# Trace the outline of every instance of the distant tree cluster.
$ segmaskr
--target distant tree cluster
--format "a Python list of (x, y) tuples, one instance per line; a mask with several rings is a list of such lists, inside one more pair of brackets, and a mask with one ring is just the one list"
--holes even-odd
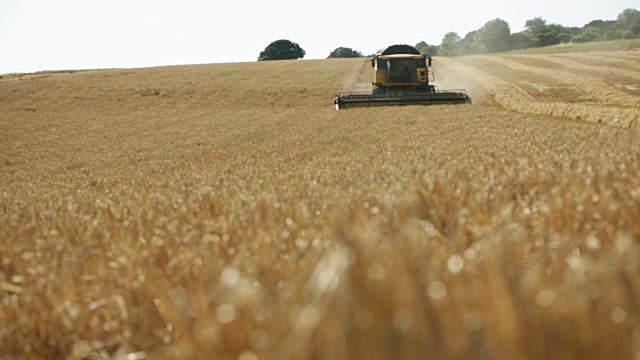
[(278, 60), (287, 60), (302, 59), (305, 55), (305, 50), (301, 48), (298, 44), (289, 40), (281, 39), (283, 40), (277, 40), (268, 45), (265, 50), (261, 52), (257, 61)]
[(354, 58), (363, 57), (363, 54), (360, 52), (347, 47), (338, 47), (330, 53), (330, 55), (326, 58)]
[(544, 18), (538, 17), (526, 21), (524, 31), (516, 33), (511, 33), (509, 23), (499, 18), (489, 21), (480, 29), (470, 32), (461, 38), (455, 31), (445, 34), (440, 45), (430, 45), (423, 41), (415, 45), (418, 50), (432, 56), (450, 56), (500, 52), (530, 48), (548, 46), (564, 43), (579, 43), (608, 40), (640, 38), (640, 11), (633, 9), (626, 9), (613, 21), (595, 20), (581, 27), (567, 27), (553, 23), (549, 24)]
[[(261, 52), (257, 61), (278, 60), (290, 60), (303, 58), (305, 54), (305, 50), (301, 48), (298, 44), (289, 40), (284, 39), (278, 40), (271, 43)], [(347, 47), (338, 47), (329, 54), (328, 58), (352, 58), (363, 57), (362, 53)]]
[[(416, 44), (416, 49), (430, 56), (450, 56), (502, 52), (567, 43), (579, 43), (608, 40), (640, 38), (640, 11), (633, 9), (626, 9), (614, 20), (595, 20), (590, 22), (582, 27), (567, 27), (554, 23), (550, 24), (540, 16), (526, 21), (524, 31), (512, 34), (509, 24), (505, 21), (499, 18), (489, 21), (480, 29), (467, 33), (464, 37), (460, 37), (456, 32), (449, 32), (445, 34), (440, 45), (430, 45), (423, 41)], [(272, 42), (260, 54), (258, 60), (281, 60), (300, 59), (304, 57), (305, 51), (296, 43), (285, 39)], [(347, 47), (338, 47), (329, 54), (328, 58), (348, 58), (363, 57), (362, 53)]]

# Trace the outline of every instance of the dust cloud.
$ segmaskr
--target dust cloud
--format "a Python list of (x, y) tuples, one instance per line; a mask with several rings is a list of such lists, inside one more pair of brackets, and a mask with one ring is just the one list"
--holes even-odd
[[(475, 77), (466, 75), (461, 70), (462, 65), (459, 59), (455, 59), (438, 57), (433, 59), (433, 64), (435, 79), (433, 83), (441, 90), (445, 90), (466, 89), (474, 104), (493, 104), (495, 101), (483, 83), (474, 80)], [(470, 64), (471, 59), (464, 59), (464, 66), (468, 66), (475, 69), (472, 63)]]
[(341, 86), (341, 91), (348, 92), (371, 92), (372, 72), (371, 67), (370, 58), (365, 58), (363, 59), (358, 59), (362, 61), (354, 62), (352, 69), (351, 75), (347, 77), (344, 81)]

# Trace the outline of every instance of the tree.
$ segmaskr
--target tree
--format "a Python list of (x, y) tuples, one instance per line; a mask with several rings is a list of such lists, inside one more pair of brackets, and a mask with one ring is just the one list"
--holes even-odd
[(266, 47), (264, 51), (261, 52), (259, 56), (258, 61), (270, 60), (286, 60), (299, 59), (304, 58), (305, 52), (297, 43), (287, 40), (278, 40), (273, 42)]
[(538, 46), (550, 46), (555, 45), (560, 43), (560, 38), (559, 40), (558, 34), (552, 31), (548, 31), (546, 32), (537, 34), (535, 38), (537, 41)]
[(584, 43), (592, 41), (589, 37), (583, 34), (580, 34), (575, 36), (569, 41), (572, 43)]
[(484, 52), (483, 46), (479, 43), (479, 31), (475, 30), (467, 33), (461, 40), (461, 44), (459, 49), (459, 53), (464, 55), (477, 54)]
[(618, 15), (617, 19), (625, 28), (629, 28), (634, 25), (639, 25), (640, 23), (640, 11), (639, 11), (635, 9), (629, 9), (625, 9), (622, 13)]
[(525, 21), (525, 33), (529, 36), (532, 41), (532, 46), (538, 47), (541, 46), (546, 46), (548, 41), (553, 34), (551, 34), (548, 26), (547, 21), (540, 17), (536, 17), (536, 18)]
[(444, 35), (440, 48), (440, 53), (445, 56), (449, 56), (458, 55), (461, 44), (461, 39), (459, 35), (455, 32), (449, 32)]
[(570, 42), (570, 41), (573, 36), (570, 32), (561, 32), (557, 37), (557, 38), (560, 42), (561, 43), (566, 43)]
[(420, 41), (414, 46), (418, 51), (423, 52), (422, 49), (423, 49), (429, 46), (425, 41)]
[(363, 54), (361, 52), (353, 50), (353, 49), (345, 47), (339, 47), (332, 51), (328, 57), (329, 58), (354, 58), (363, 57)]
[(581, 43), (586, 42), (599, 41), (603, 39), (603, 35), (596, 28), (592, 27), (587, 27), (578, 34), (571, 39), (571, 43)]
[(463, 39), (464, 42), (469, 43), (478, 43), (478, 36), (479, 30), (475, 30), (475, 31), (468, 32)]
[(414, 46), (416, 49), (422, 53), (426, 54), (428, 56), (437, 56), (439, 51), (439, 46), (427, 44), (425, 41), (421, 41)]
[(509, 50), (510, 27), (508, 23), (501, 19), (497, 18), (486, 23), (478, 32), (479, 41), (485, 48), (489, 52), (503, 52)]
[(509, 39), (509, 43), (510, 49), (515, 50), (521, 50), (532, 47), (533, 46), (533, 42), (528, 36), (523, 33), (525, 32), (521, 32), (517, 33), (514, 33), (510, 35)]
[(625, 38), (629, 38), (633, 37), (640, 36), (640, 11), (633, 9), (625, 9), (617, 18), (618, 22), (623, 29), (629, 31), (625, 37)]
[(612, 31), (618, 30), (620, 27), (620, 21), (604, 20), (593, 20), (587, 24), (583, 27), (581, 32), (588, 31), (598, 34), (599, 38), (602, 38), (607, 32)]
[(570, 32), (571, 30), (557, 24), (547, 24), (547, 21), (539, 17), (525, 21), (525, 32), (532, 40), (532, 46), (549, 46), (558, 44), (562, 41), (567, 42), (571, 37), (571, 35), (566, 35), (560, 36), (561, 34)]
[(620, 39), (631, 38), (631, 32), (627, 30), (623, 30), (617, 29), (619, 30), (611, 30), (605, 33), (604, 38), (606, 40), (613, 40)]
[(525, 28), (526, 30), (529, 34), (532, 39), (536, 37), (537, 34), (547, 32), (548, 30), (547, 25), (547, 21), (543, 19), (540, 17), (536, 17), (536, 18), (528, 20), (525, 23)]

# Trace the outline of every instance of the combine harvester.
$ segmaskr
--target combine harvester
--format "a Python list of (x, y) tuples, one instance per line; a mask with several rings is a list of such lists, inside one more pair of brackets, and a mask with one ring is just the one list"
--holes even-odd
[(373, 87), (372, 92), (345, 92), (337, 94), (334, 101), (337, 110), (350, 107), (375, 106), (404, 105), (460, 104), (471, 103), (471, 99), (465, 90), (438, 90), (436, 86), (429, 84), (435, 80), (433, 69), (431, 65), (432, 59), (409, 45), (392, 45), (371, 60), (375, 71), (375, 79), (372, 83)]

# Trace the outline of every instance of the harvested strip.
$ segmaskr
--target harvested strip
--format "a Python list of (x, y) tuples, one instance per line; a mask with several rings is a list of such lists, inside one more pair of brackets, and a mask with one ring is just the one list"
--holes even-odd
[(550, 90), (558, 88), (562, 85), (550, 77), (536, 76), (530, 72), (513, 69), (503, 64), (494, 61), (486, 57), (478, 57), (474, 56), (464, 60), (465, 64), (469, 65), (485, 72), (490, 73), (503, 81), (507, 81), (514, 86), (519, 88), (522, 93), (532, 100), (543, 102), (557, 102), (559, 96), (563, 99), (580, 99), (583, 94), (567, 89), (557, 94)]
[(628, 128), (636, 128), (638, 124), (638, 110), (634, 108), (617, 108), (594, 104), (577, 104), (564, 102), (544, 103), (537, 100), (521, 87), (517, 86), (512, 82), (505, 81), (489, 73), (479, 70), (476, 64), (467, 65), (458, 61), (452, 61), (450, 65), (455, 71), (483, 84), (490, 96), (494, 98), (499, 105), (508, 110), (530, 114), (555, 116), (606, 124)]
[[(500, 63), (512, 69), (516, 70), (527, 71), (541, 76), (554, 78), (558, 81), (569, 85), (573, 88), (579, 90), (585, 94), (590, 95), (589, 99), (598, 102), (603, 102), (607, 104), (622, 105), (636, 107), (640, 107), (640, 98), (636, 96), (632, 96), (623, 91), (617, 89), (606, 85), (599, 81), (593, 80), (586, 76), (578, 76), (559, 71), (549, 69), (528, 67), (517, 62), (509, 59), (498, 57), (493, 57), (492, 60)], [(549, 84), (545, 80), (544, 84)]]
[[(516, 56), (508, 56), (507, 58), (514, 60), (528, 66), (544, 68), (552, 70), (556, 70), (577, 75), (582, 77), (587, 76), (595, 76), (599, 79), (605, 80), (612, 75), (620, 77), (635, 79), (640, 81), (640, 70), (627, 70), (616, 68), (598, 66), (586, 65), (558, 56), (542, 58), (538, 56), (522, 55)], [(604, 74), (608, 76), (597, 76), (600, 74)]]
[(598, 55), (595, 53), (591, 54), (580, 54), (579, 56), (574, 54), (556, 54), (551, 56), (553, 56), (565, 58), (585, 65), (592, 66), (597, 66), (611, 68), (616, 68), (625, 70), (638, 71), (638, 63), (632, 60), (623, 59), (615, 58), (611, 56)]

